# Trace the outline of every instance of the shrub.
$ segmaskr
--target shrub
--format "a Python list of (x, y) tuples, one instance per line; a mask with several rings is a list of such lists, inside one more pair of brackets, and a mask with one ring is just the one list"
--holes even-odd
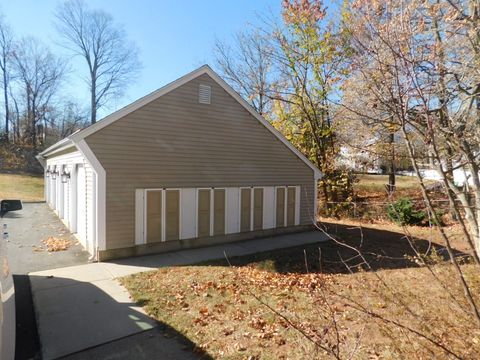
[(398, 224), (403, 225), (413, 225), (418, 224), (424, 221), (426, 217), (426, 213), (415, 209), (410, 199), (402, 198), (387, 206), (387, 214), (390, 220)]

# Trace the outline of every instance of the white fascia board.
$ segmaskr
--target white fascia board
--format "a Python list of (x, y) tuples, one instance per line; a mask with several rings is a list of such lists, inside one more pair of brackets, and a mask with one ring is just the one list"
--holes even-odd
[(47, 156), (50, 157), (55, 154), (72, 147), (75, 147), (75, 145), (69, 138), (65, 138), (45, 150), (34, 157), (39, 161), (43, 168), (45, 168), (47, 161)]
[(207, 65), (203, 66), (184, 76), (155, 91), (117, 111), (96, 123), (88, 127), (83, 130), (73, 134), (70, 137), (75, 143), (111, 124), (121, 118), (153, 101), (194, 79), (204, 74), (208, 75), (249, 112), (253, 116), (284, 144), (288, 148), (308, 166), (313, 170), (315, 179), (320, 179), (323, 175), (317, 167), (313, 164), (297, 149), (277, 130), (249, 104), (229, 85)]
[(44, 169), (46, 165), (46, 159), (42, 156), (39, 154), (34, 157), (39, 161), (39, 162), (42, 166)]
[(73, 143), (69, 137), (67, 137), (63, 139), (52, 145), (43, 151), (39, 153), (40, 156), (45, 157), (46, 155), (50, 155), (68, 148), (74, 145), (73, 144)]

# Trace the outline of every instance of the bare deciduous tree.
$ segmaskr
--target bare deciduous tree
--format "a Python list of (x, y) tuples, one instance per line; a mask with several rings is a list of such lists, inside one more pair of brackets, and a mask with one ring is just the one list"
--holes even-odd
[(90, 10), (83, 0), (69, 0), (59, 7), (56, 13), (56, 28), (65, 41), (63, 45), (75, 54), (83, 57), (88, 66), (88, 75), (86, 80), (89, 86), (91, 107), (90, 121), (94, 124), (97, 120), (97, 111), (107, 103), (109, 99), (123, 95), (126, 88), (136, 75), (140, 67), (137, 48), (134, 44), (128, 41), (123, 28), (115, 24), (110, 14), (100, 10)]
[(68, 101), (57, 113), (55, 120), (52, 125), (58, 129), (58, 136), (60, 139), (66, 137), (74, 132), (87, 126), (88, 122), (88, 114), (78, 104), (74, 102)]
[(249, 102), (256, 111), (263, 115), (270, 110), (270, 99), (268, 94), (271, 90), (271, 76), (272, 68), (271, 47), (268, 40), (258, 29), (251, 32), (239, 32), (234, 35), (233, 40), (233, 46), (229, 45), (223, 41), (217, 40), (214, 47), (216, 58), (216, 64), (222, 77), (245, 99)]
[(66, 70), (65, 62), (52, 54), (49, 49), (39, 43), (39, 41), (33, 38), (25, 38), (19, 42), (18, 46), (13, 53), (16, 76), (21, 97), (24, 107), (24, 117), (26, 121), (26, 129), (25, 133), (29, 143), (36, 149), (38, 140), (37, 137), (37, 125), (45, 119), (45, 115), (51, 110), (51, 104), (52, 98), (56, 95)]
[(2, 73), (2, 80), (4, 100), (5, 122), (5, 140), (8, 141), (9, 137), (10, 110), (9, 107), (9, 84), (11, 76), (11, 53), (13, 49), (13, 36), (9, 27), (5, 22), (3, 17), (0, 15), (0, 70)]

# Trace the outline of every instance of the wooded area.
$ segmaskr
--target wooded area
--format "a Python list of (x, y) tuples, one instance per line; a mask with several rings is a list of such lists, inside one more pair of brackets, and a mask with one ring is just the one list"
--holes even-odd
[[(97, 112), (111, 100), (124, 94), (129, 82), (135, 78), (140, 67), (137, 48), (128, 39), (121, 25), (116, 24), (111, 16), (104, 11), (91, 9), (81, 0), (70, 0), (61, 4), (52, 18), (62, 47), (66, 49), (66, 54), (60, 55), (53, 53), (51, 49), (33, 36), (19, 38), (14, 34), (5, 17), (0, 17), (0, 66), (2, 89), (2, 111), (5, 122), (0, 134), (5, 147), (10, 153), (15, 150), (34, 154), (39, 150), (59, 140), (97, 120)], [(76, 99), (65, 97), (62, 93), (62, 87), (73, 76), (83, 78), (91, 99), (90, 106), (86, 106)], [(70, 60), (76, 57), (82, 58), (86, 69), (72, 69)]]

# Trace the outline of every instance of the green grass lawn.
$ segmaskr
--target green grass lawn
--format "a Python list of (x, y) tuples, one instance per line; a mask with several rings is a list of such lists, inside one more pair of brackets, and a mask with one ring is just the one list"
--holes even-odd
[(44, 181), (43, 176), (39, 175), (21, 174), (0, 174), (0, 199), (19, 199), (23, 201), (44, 201)]

